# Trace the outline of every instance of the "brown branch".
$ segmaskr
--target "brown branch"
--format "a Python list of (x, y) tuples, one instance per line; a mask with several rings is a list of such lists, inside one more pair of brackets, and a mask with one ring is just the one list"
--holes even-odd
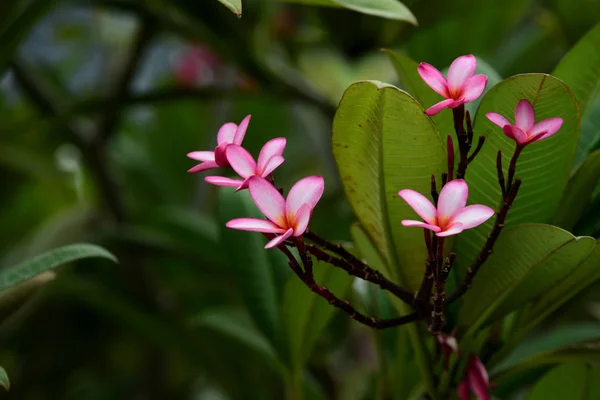
[(482, 148), (485, 142), (485, 138), (484, 136), (480, 136), (476, 147), (467, 160), (468, 163), (471, 163), (478, 154)]

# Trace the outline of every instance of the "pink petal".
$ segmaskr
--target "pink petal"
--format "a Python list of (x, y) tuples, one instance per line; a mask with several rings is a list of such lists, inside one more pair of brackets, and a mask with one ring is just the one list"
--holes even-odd
[(430, 200), (421, 194), (413, 190), (409, 189), (404, 189), (398, 193), (400, 197), (402, 197), (415, 212), (429, 224), (433, 225), (437, 225), (437, 212), (435, 207)]
[(563, 123), (563, 119), (555, 117), (556, 118), (549, 118), (541, 121), (534, 125), (530, 132), (530, 137), (544, 131), (547, 131), (543, 138), (537, 139), (539, 140), (544, 139), (553, 135), (560, 129)]
[(229, 164), (226, 157), (226, 149), (230, 144), (231, 143), (223, 142), (217, 146), (214, 153), (215, 155), (215, 160), (216, 162), (220, 167), (225, 168), (229, 167)]
[(274, 156), (281, 156), (285, 148), (286, 144), (286, 138), (275, 138), (267, 142), (262, 148), (257, 161), (258, 171), (264, 171), (266, 163)]
[(535, 120), (535, 114), (532, 106), (529, 101), (525, 100), (520, 100), (517, 105), (515, 109), (515, 125), (525, 132), (529, 132), (533, 128)]
[(230, 122), (226, 123), (219, 129), (217, 137), (217, 144), (219, 145), (223, 143), (233, 143), (234, 139), (238, 127), (235, 123)]
[(207, 161), (197, 165), (191, 168), (186, 172), (188, 172), (192, 173), (199, 172), (219, 167), (216, 162), (211, 161)]
[(256, 176), (252, 176), (248, 182), (250, 194), (255, 203), (267, 218), (283, 228), (287, 228), (287, 224), (285, 216), (285, 201), (283, 197), (272, 184), (263, 178)]
[(439, 237), (445, 237), (453, 235), (460, 233), (464, 230), (463, 225), (459, 222), (455, 222), (445, 229), (444, 231), (435, 234)]
[(187, 154), (187, 158), (188, 157), (195, 160), (202, 161), (215, 161), (215, 159), (214, 152), (210, 151), (195, 151)]
[(421, 62), (418, 67), (418, 73), (428, 86), (441, 95), (447, 98), (449, 97), (446, 80), (441, 73), (441, 72), (431, 65), (427, 63)]
[(243, 180), (227, 178), (228, 177), (212, 176), (207, 176), (206, 178), (205, 176), (205, 181), (211, 184), (218, 186), (230, 187), (234, 187), (238, 188), (239, 186), (243, 184)]
[(431, 230), (434, 232), (439, 232), (442, 230), (437, 225), (429, 224), (426, 223), (421, 221), (409, 220), (402, 220), (402, 225), (405, 226), (409, 227), (413, 226), (422, 227), (426, 229)]
[(236, 130), (235, 135), (233, 139), (233, 143), (237, 145), (241, 145), (245, 136), (251, 117), (251, 115), (247, 115), (240, 123)]
[(470, 388), (469, 381), (466, 379), (459, 383), (457, 390), (457, 394), (460, 398), (462, 400), (469, 400), (470, 398)]
[(467, 80), (463, 86), (461, 95), (463, 102), (471, 102), (475, 100), (480, 97), (484, 90), (487, 84), (487, 76), (480, 74), (478, 74), (467, 79)]
[(271, 222), (271, 221), (261, 219), (249, 218), (237, 218), (239, 219), (234, 219), (227, 222), (226, 226), (233, 229), (249, 231), (269, 233), (282, 233), (286, 231)]
[(450, 66), (448, 72), (448, 89), (450, 94), (462, 92), (463, 86), (468, 79), (474, 75), (476, 68), (476, 58), (472, 55), (467, 55), (456, 58)]
[(443, 219), (448, 219), (465, 206), (468, 198), (468, 184), (462, 179), (456, 179), (447, 183), (442, 189), (439, 195), (437, 211), (438, 209), (438, 220)]
[(544, 139), (548, 137), (549, 137), (548, 132), (547, 131), (543, 131), (533, 136), (529, 136), (527, 142), (530, 143), (536, 142)]
[(494, 210), (484, 205), (471, 205), (461, 209), (457, 212), (451, 217), (451, 224), (458, 222), (462, 223), (463, 229), (469, 229), (477, 226), (488, 220), (490, 218), (495, 214)]
[(471, 390), (477, 397), (480, 400), (490, 400), (489, 387), (489, 379), (485, 368), (478, 358), (474, 356), (474, 361), (469, 363), (468, 373)]
[(493, 123), (501, 128), (502, 128), (506, 125), (511, 125), (510, 120), (509, 122), (506, 118), (499, 114), (495, 113), (486, 113), (486, 117)]
[(264, 177), (266, 177), (270, 174), (279, 166), (284, 162), (284, 158), (281, 156), (272, 156), (267, 162), (262, 171), (260, 171), (260, 175)]
[(324, 179), (320, 176), (310, 176), (300, 180), (291, 188), (287, 197), (285, 208), (288, 221), (294, 221), (297, 213), (304, 204), (309, 204), (313, 209), (322, 196), (324, 189)]
[(300, 208), (296, 214), (295, 221), (291, 223), (294, 227), (294, 231), (293, 236), (299, 236), (303, 234), (308, 226), (312, 212), (312, 207), (308, 204), (303, 204)]
[(277, 236), (267, 243), (264, 248), (266, 249), (278, 246), (282, 243), (292, 235), (294, 231), (291, 227), (283, 235), (279, 236)]
[(515, 126), (511, 125), (505, 125), (503, 129), (504, 134), (508, 137), (516, 141), (521, 144), (526, 143), (528, 139), (527, 134), (519, 128)]
[(246, 178), (254, 174), (256, 170), (256, 164), (253, 158), (247, 150), (240, 146), (233, 144), (227, 146), (226, 150), (226, 154), (227, 160), (236, 173), (238, 173), (241, 177)]
[(435, 115), (441, 111), (445, 108), (447, 108), (456, 103), (455, 100), (451, 99), (447, 99), (435, 104), (429, 108), (425, 111), (426, 115), (431, 116)]
[(484, 383), (487, 387), (489, 384), (489, 377), (487, 371), (485, 367), (479, 358), (475, 356), (471, 356), (470, 365), (470, 371), (480, 377), (483, 384)]

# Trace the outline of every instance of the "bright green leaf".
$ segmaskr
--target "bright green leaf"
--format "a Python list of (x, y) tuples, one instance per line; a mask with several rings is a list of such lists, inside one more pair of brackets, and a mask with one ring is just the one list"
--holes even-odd
[(564, 364), (553, 369), (544, 376), (533, 388), (526, 398), (526, 400), (570, 399), (577, 400), (592, 399), (586, 396), (589, 379), (589, 368), (583, 363), (576, 364)]
[(252, 200), (248, 191), (236, 193), (230, 188), (220, 188), (218, 197), (219, 201), (219, 226), (221, 226), (221, 242), (225, 244), (228, 250), (226, 254), (232, 269), (237, 273), (239, 286), (249, 311), (259, 329), (276, 349), (279, 338), (279, 316), (277, 312), (277, 298), (273, 268), (278, 266), (272, 266), (266, 251), (278, 251), (274, 249), (264, 249), (267, 240), (259, 233), (241, 231), (225, 227), (226, 222), (232, 219), (242, 217), (250, 217), (261, 218), (262, 215)]
[[(469, 187), (469, 204), (483, 204), (496, 208), (500, 203), (501, 196), (497, 177), (496, 158), (498, 150), (502, 150), (503, 167), (506, 175), (510, 159), (515, 147), (514, 141), (505, 136), (500, 128), (489, 121), (484, 115), (489, 112), (496, 112), (513, 120), (515, 107), (519, 100), (526, 99), (533, 103), (537, 121), (552, 117), (561, 117), (565, 120), (558, 133), (543, 141), (527, 146), (520, 156), (515, 177), (522, 179), (522, 185), (506, 221), (506, 226), (528, 222), (549, 222), (556, 212), (559, 205), (560, 198), (567, 184), (579, 134), (579, 116), (576, 101), (573, 95), (564, 83), (551, 76), (542, 74), (526, 74), (508, 78), (491, 89), (481, 102), (475, 122), (475, 136), (485, 135), (486, 142), (479, 154), (470, 165), (466, 177)], [(482, 247), (492, 227), (494, 217), (478, 227), (466, 231), (459, 236), (455, 248), (459, 268), (464, 270), (465, 265), (474, 259)]]
[(553, 220), (553, 224), (567, 230), (571, 230), (589, 207), (594, 190), (600, 180), (600, 150), (596, 150), (588, 156), (569, 181), (566, 189), (563, 194), (556, 214)]
[(242, 14), (242, 4), (241, 0), (217, 0), (234, 13), (240, 18)]
[(397, 0), (281, 0), (285, 2), (319, 6), (342, 7), (366, 14), (385, 18), (405, 21), (417, 26), (417, 20), (410, 10), (403, 4)]
[(16, 285), (42, 272), (66, 263), (85, 258), (99, 257), (108, 259), (117, 262), (116, 257), (106, 250), (98, 246), (91, 244), (74, 244), (55, 249), (35, 257), (20, 264), (15, 266), (9, 267), (0, 271), (0, 291)]
[(594, 249), (595, 241), (590, 238), (577, 239), (568, 232), (552, 226), (537, 224), (519, 225), (505, 230), (496, 244), (493, 254), (480, 270), (471, 287), (464, 297), (464, 304), (468, 305), (461, 310), (461, 323), (472, 331), (481, 326), (487, 321), (500, 317), (540, 295), (569, 274)]
[(390, 85), (369, 81), (355, 83), (346, 90), (334, 119), (332, 143), (333, 152), (347, 197), (357, 217), (387, 264), (392, 266), (392, 278), (413, 289), (417, 288), (421, 281), (426, 253), (421, 230), (402, 227), (401, 220), (415, 218), (415, 213), (397, 194), (399, 190), (409, 188), (426, 194), (430, 189), (430, 179), (432, 174), (439, 176), (444, 169), (445, 161), (444, 148), (434, 124), (424, 113), (422, 106), (406, 93)]

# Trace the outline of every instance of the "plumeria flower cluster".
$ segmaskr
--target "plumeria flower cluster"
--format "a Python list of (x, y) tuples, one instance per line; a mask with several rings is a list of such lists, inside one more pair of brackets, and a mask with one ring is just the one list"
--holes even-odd
[(213, 151), (197, 151), (189, 153), (188, 157), (203, 162), (188, 170), (188, 172), (198, 172), (216, 168), (224, 168), (231, 167), (241, 178), (231, 178), (219, 176), (206, 176), (205, 181), (218, 186), (235, 187), (236, 191), (248, 189), (252, 198), (267, 219), (241, 218), (228, 221), (227, 227), (240, 230), (259, 232), (270, 235), (275, 234), (274, 238), (268, 242), (265, 248), (270, 248), (278, 246), (291, 236), (299, 237), (306, 231), (313, 210), (323, 194), (325, 181), (319, 176), (312, 176), (301, 179), (290, 189), (287, 199), (272, 185), (271, 173), (284, 162), (283, 154), (286, 144), (286, 138), (276, 138), (269, 140), (262, 148), (256, 161), (242, 145), (251, 116), (247, 115), (238, 126), (231, 122), (225, 123), (220, 129), (217, 135), (217, 148)]

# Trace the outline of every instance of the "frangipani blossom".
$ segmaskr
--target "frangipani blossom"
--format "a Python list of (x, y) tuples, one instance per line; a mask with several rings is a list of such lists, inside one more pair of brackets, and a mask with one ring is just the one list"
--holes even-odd
[(448, 78), (446, 79), (439, 70), (427, 63), (420, 63), (418, 67), (418, 73), (428, 86), (446, 99), (432, 106), (426, 110), (426, 114), (430, 116), (435, 115), (445, 108), (455, 108), (465, 103), (473, 101), (479, 97), (483, 92), (487, 83), (487, 77), (482, 74), (474, 75), (477, 65), (476, 58), (472, 55), (467, 55), (456, 58), (450, 66), (448, 72)]
[(204, 181), (220, 186), (224, 186), (237, 187), (236, 191), (247, 188), (249, 179), (253, 176), (257, 176), (265, 178), (284, 162), (282, 155), (286, 145), (286, 138), (276, 138), (267, 142), (261, 150), (257, 161), (255, 161), (251, 154), (242, 147), (234, 144), (228, 145), (226, 151), (226, 156), (229, 163), (235, 172), (239, 174), (243, 179), (233, 179), (225, 177), (215, 176), (207, 176)]
[(491, 122), (502, 128), (505, 135), (514, 140), (519, 144), (523, 145), (539, 141), (547, 138), (553, 135), (559, 130), (563, 123), (563, 118), (549, 118), (541, 121), (535, 124), (535, 113), (531, 104), (528, 100), (523, 99), (519, 101), (515, 109), (515, 125), (511, 124), (509, 120), (501, 115), (496, 113), (487, 113), (486, 116)]
[(410, 220), (402, 220), (403, 226), (419, 226), (433, 231), (439, 237), (443, 237), (457, 234), (466, 229), (470, 229), (479, 225), (486, 221), (494, 214), (494, 210), (484, 205), (474, 205), (466, 206), (468, 195), (468, 187), (466, 182), (460, 178), (449, 182), (443, 187), (439, 195), (437, 210), (429, 199), (417, 192), (409, 189), (401, 190), (399, 194), (425, 222)]
[(470, 393), (472, 393), (480, 400), (490, 400), (490, 396), (489, 392), (490, 384), (488, 375), (484, 365), (482, 363), (477, 356), (471, 354), (467, 367), (464, 379), (460, 383), (457, 389), (457, 393), (461, 400), (470, 400)]
[(319, 176), (309, 176), (298, 181), (290, 190), (286, 200), (273, 185), (263, 178), (256, 176), (251, 176), (248, 183), (250, 194), (255, 203), (268, 220), (249, 218), (240, 218), (229, 221), (226, 226), (234, 229), (267, 233), (278, 235), (267, 243), (265, 248), (270, 248), (278, 246), (291, 236), (299, 237), (306, 231), (313, 209), (322, 196), (324, 188), (323, 178)]
[(219, 167), (225, 168), (230, 165), (226, 157), (225, 151), (229, 144), (241, 145), (250, 121), (251, 115), (247, 115), (240, 123), (239, 126), (231, 122), (225, 123), (219, 130), (217, 137), (217, 146), (214, 151), (196, 151), (188, 153), (187, 157), (203, 162), (188, 170), (188, 172), (198, 172)]

